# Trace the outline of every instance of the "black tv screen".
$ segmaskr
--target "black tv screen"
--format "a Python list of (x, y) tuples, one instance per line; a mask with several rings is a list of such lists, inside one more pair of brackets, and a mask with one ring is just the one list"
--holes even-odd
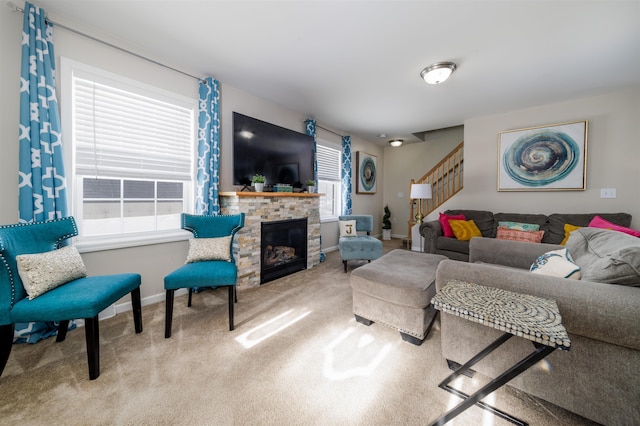
[(262, 173), (267, 179), (266, 185), (288, 184), (296, 188), (302, 188), (307, 180), (314, 180), (314, 142), (313, 137), (250, 117), (239, 113), (233, 112), (234, 179), (234, 185), (250, 185), (253, 175)]

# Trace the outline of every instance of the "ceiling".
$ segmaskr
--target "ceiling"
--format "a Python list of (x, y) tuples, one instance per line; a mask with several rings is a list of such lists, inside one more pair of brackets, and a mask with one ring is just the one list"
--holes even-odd
[[(640, 84), (640, 0), (556, 1), (528, 0), (496, 1), (399, 1), (307, 1), (255, 1), (31, 0), (59, 22), (192, 74), (215, 77), (220, 81), (318, 120), (319, 124), (384, 145), (397, 136), (411, 143), (421, 140), (413, 134), (462, 124), (466, 119), (593, 95)], [(418, 75), (423, 68), (438, 61), (453, 61), (459, 66), (450, 79), (439, 85), (427, 85)]]

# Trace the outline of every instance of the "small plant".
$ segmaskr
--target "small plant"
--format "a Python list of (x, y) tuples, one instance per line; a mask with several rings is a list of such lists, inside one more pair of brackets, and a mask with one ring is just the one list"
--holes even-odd
[(316, 185), (315, 180), (308, 179), (305, 183), (308, 186), (314, 186)]
[(266, 182), (266, 178), (265, 176), (260, 174), (257, 174), (252, 177), (252, 182), (255, 183), (264, 183)]
[(384, 208), (384, 215), (382, 219), (382, 229), (391, 229), (392, 226), (390, 221), (391, 213), (389, 208), (387, 204)]

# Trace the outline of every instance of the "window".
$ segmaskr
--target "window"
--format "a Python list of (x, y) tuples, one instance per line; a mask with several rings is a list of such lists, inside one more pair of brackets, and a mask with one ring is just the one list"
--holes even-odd
[(63, 80), (71, 89), (62, 93), (70, 98), (62, 111), (68, 115), (64, 138), (71, 136), (72, 156), (71, 207), (79, 229), (78, 242), (97, 243), (116, 236), (119, 241), (148, 241), (161, 234), (166, 238), (167, 230), (180, 230), (180, 213), (192, 210), (194, 126), (197, 101), (67, 60), (63, 65)]
[(318, 192), (324, 194), (320, 199), (320, 217), (322, 221), (337, 219), (341, 212), (341, 148), (335, 147), (323, 142), (322, 144), (318, 143), (317, 148), (318, 180)]

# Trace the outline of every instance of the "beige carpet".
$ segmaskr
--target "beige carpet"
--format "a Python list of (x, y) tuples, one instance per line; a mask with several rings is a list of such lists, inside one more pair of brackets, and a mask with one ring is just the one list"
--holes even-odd
[[(164, 303), (143, 307), (144, 332), (136, 336), (130, 312), (101, 322), (101, 376), (95, 381), (88, 380), (83, 328), (71, 331), (62, 344), (51, 338), (36, 345), (15, 345), (0, 383), (0, 423), (15, 425), (67, 424), (72, 425), (244, 425), (257, 424), (280, 425), (399, 425), (428, 424), (460, 401), (436, 386), (449, 373), (439, 349), (440, 331), (437, 322), (424, 344), (418, 347), (402, 341), (398, 332), (378, 324), (367, 327), (355, 322), (351, 310), (351, 293), (347, 274), (343, 273), (338, 253), (333, 251), (320, 266), (240, 293), (236, 311), (236, 330), (228, 332), (226, 289), (204, 291), (195, 295), (192, 308), (186, 308), (186, 296), (176, 298), (172, 339), (164, 339)], [(550, 404), (509, 388), (505, 388), (489, 396), (489, 401), (533, 425), (586, 425), (591, 423)], [(473, 406), (448, 424), (455, 425), (505, 425), (510, 424)], [(385, 250), (400, 247), (399, 239), (385, 242)]]

